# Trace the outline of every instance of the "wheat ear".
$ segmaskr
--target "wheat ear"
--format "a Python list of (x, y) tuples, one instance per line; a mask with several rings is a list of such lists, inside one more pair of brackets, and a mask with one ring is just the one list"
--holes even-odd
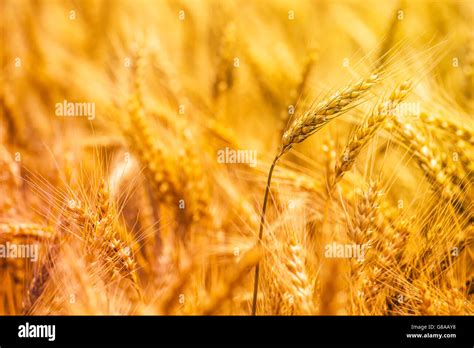
[[(331, 120), (349, 110), (354, 102), (358, 101), (379, 79), (378, 75), (371, 75), (371, 76), (345, 88), (331, 96), (328, 100), (322, 102), (315, 108), (309, 110), (299, 118), (295, 120), (289, 128), (283, 135), (281, 149), (274, 159), (272, 163), (268, 174), (261, 215), (259, 230), (258, 243), (261, 243), (263, 235), (263, 227), (264, 223), (268, 197), (273, 171), (280, 157), (291, 149), (294, 144), (302, 142), (320, 129)], [(256, 315), (256, 310), (258, 291), (258, 284), (260, 265), (258, 262), (255, 273), (252, 309), (252, 315)]]
[(422, 129), (416, 128), (410, 123), (404, 122), (397, 118), (393, 118), (396, 130), (409, 145), (413, 155), (428, 181), (441, 193), (441, 196), (451, 202), (454, 202), (464, 209), (462, 202), (462, 193), (458, 186), (454, 185), (451, 181), (451, 177), (456, 175), (451, 169), (450, 166), (446, 163), (446, 159), (441, 156), (434, 145), (423, 133)]
[(398, 105), (405, 99), (411, 87), (411, 81), (405, 81), (392, 92), (389, 98), (378, 106), (363, 125), (357, 129), (347, 144), (342, 157), (336, 165), (333, 186), (341, 179), (345, 172), (349, 171), (352, 167), (356, 158), (361, 151), (369, 142), (377, 131), (383, 124), (389, 115), (393, 113)]
[(442, 119), (438, 116), (431, 115), (424, 112), (420, 113), (420, 119), (425, 123), (430, 126), (437, 128), (445, 132), (453, 138), (467, 142), (469, 145), (474, 146), (474, 132), (470, 129), (447, 118)]
[(0, 239), (4, 238), (32, 238), (41, 240), (42, 239), (50, 239), (53, 235), (51, 227), (30, 223), (14, 223), (0, 223)]
[(305, 264), (305, 253), (302, 245), (298, 240), (296, 234), (292, 233), (286, 246), (286, 260), (285, 264), (289, 277), (289, 289), (295, 300), (295, 304), (299, 310), (299, 314), (307, 315), (311, 313), (313, 308), (312, 292), (312, 286), (309, 280)]
[(370, 89), (378, 80), (378, 75), (373, 75), (368, 78), (362, 80), (358, 83), (347, 87), (336, 93), (327, 100), (317, 105), (316, 108), (306, 111), (303, 116), (295, 120), (284, 134), (282, 140), (282, 147), (280, 156), (290, 150), (294, 144), (302, 142), (334, 118), (349, 110), (354, 102), (360, 99), (362, 95)]
[(136, 272), (136, 262), (133, 253), (133, 244), (124, 238), (124, 233), (120, 234), (120, 229), (114, 225), (114, 209), (109, 194), (109, 190), (103, 179), (99, 186), (97, 196), (97, 216), (94, 222), (94, 238), (96, 241), (96, 246), (101, 252), (101, 256), (107, 270), (111, 273), (112, 279), (121, 277), (129, 279), (137, 293), (141, 298), (141, 293), (138, 282), (138, 278)]

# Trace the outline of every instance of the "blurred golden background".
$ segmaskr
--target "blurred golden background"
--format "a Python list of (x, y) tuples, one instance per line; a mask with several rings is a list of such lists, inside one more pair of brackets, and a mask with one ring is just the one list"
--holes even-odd
[[(252, 314), (255, 265), (260, 264), (257, 313), (272, 315), (420, 315), (473, 314), (472, 216), (474, 25), (474, 4), (470, 1), (375, 1), (140, 0), (67, 0), (23, 1), (4, 0), (0, 4), (1, 21), (0, 214), (0, 314)], [(279, 159), (272, 177), (262, 241), (258, 241), (260, 216), (269, 167), (282, 147), (289, 150)], [(37, 245), (38, 260), (8, 254), (8, 247)], [(351, 252), (364, 246), (365, 254), (357, 259)]]

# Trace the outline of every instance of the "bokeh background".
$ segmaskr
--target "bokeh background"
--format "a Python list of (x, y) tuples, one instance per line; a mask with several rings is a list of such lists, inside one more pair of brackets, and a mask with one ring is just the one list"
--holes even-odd
[[(21, 259), (0, 258), (0, 314), (250, 314), (254, 266), (260, 261), (262, 268), (258, 314), (286, 315), (297, 314), (472, 314), (472, 201), (474, 36), (473, 32), (474, 4), (469, 1), (330, 1), (170, 0), (22, 1), (5, 0), (0, 3), (1, 48), (0, 133), (0, 241), (38, 243), (41, 257), (36, 263)], [(255, 247), (266, 176), (287, 126), (313, 106), (352, 83), (376, 73), (382, 80), (353, 108), (287, 154), (280, 162), (273, 179), (263, 247)], [(353, 169), (342, 179), (334, 196), (327, 194), (327, 183), (353, 132), (391, 91), (407, 79), (414, 83), (407, 101), (419, 107), (421, 113), (407, 120), (422, 137), (414, 144), (390, 127), (380, 130), (358, 156)], [(353, 226), (360, 226), (364, 240), (372, 242), (372, 252), (363, 266), (351, 259), (325, 258), (324, 247), (333, 242), (354, 244)], [(458, 186), (465, 210), (441, 197), (438, 179), (429, 178), (427, 163), (443, 166), (450, 185)], [(216, 152), (225, 149), (257, 151), (257, 167), (244, 163), (218, 163)], [(94, 104), (95, 118), (56, 116), (56, 104), (64, 102)]]

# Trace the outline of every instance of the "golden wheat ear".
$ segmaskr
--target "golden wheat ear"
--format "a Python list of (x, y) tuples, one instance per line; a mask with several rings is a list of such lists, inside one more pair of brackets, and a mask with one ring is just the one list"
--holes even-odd
[(356, 101), (360, 100), (371, 87), (379, 81), (379, 75), (374, 74), (364, 79), (353, 85), (348, 86), (336, 93), (327, 100), (320, 103), (315, 109), (306, 111), (301, 117), (295, 120), (284, 134), (282, 140), (282, 147), (278, 157), (290, 150), (294, 144), (302, 142), (324, 126), (331, 120), (349, 110)]
[(405, 81), (394, 89), (390, 96), (386, 100), (379, 104), (368, 118), (354, 133), (347, 144), (342, 156), (335, 166), (335, 176), (331, 185), (333, 186), (341, 179), (344, 174), (352, 168), (356, 158), (362, 150), (369, 142), (375, 134), (383, 125), (385, 121), (391, 114), (395, 112), (397, 107), (406, 97), (411, 89), (412, 85), (412, 81)]

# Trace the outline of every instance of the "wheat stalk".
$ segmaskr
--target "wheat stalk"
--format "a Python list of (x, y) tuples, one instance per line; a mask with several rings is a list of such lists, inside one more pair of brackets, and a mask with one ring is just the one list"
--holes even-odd
[[(263, 236), (263, 228), (265, 220), (265, 215), (273, 171), (280, 157), (291, 149), (294, 144), (302, 142), (325, 125), (331, 120), (347, 111), (352, 107), (354, 102), (358, 101), (379, 79), (378, 75), (372, 75), (353, 85), (347, 87), (336, 93), (327, 100), (320, 103), (316, 108), (306, 111), (300, 118), (296, 119), (284, 134), (282, 140), (281, 149), (273, 161), (269, 170), (262, 208), (258, 239), (260, 244)], [(258, 291), (258, 283), (260, 266), (258, 262), (256, 267), (254, 283), (254, 289), (252, 309), (252, 315), (256, 315), (256, 310)]]

